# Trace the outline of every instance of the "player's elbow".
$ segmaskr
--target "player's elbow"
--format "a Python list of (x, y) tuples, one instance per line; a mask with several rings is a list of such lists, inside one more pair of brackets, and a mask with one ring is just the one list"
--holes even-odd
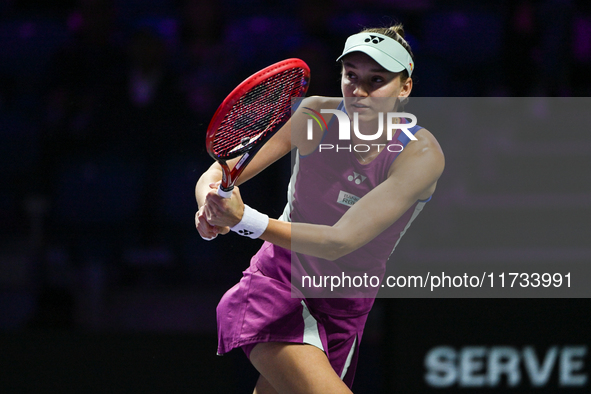
[(351, 243), (344, 238), (339, 236), (339, 233), (333, 230), (332, 233), (328, 238), (324, 250), (324, 256), (320, 256), (327, 260), (332, 261), (336, 260), (344, 256), (353, 251)]
[(337, 247), (330, 247), (323, 251), (323, 253), (319, 257), (329, 261), (334, 261), (342, 257), (348, 253), (343, 252), (341, 248)]

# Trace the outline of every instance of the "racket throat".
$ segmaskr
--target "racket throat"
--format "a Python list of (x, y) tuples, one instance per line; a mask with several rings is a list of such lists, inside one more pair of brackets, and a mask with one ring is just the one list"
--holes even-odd
[(234, 187), (235, 180), (232, 176), (232, 172), (226, 162), (220, 160), (219, 163), (222, 168), (222, 179), (221, 183), (218, 188), (218, 194), (223, 197), (228, 198), (231, 194)]
[(220, 188), (225, 189), (232, 189), (234, 185), (231, 185), (231, 170), (225, 161), (220, 160), (219, 163), (222, 168), (222, 180), (220, 186)]

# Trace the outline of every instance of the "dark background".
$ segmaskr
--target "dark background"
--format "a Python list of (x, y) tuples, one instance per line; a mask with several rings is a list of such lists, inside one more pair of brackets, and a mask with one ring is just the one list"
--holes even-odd
[[(40, 392), (146, 392), (251, 393), (257, 375), (240, 351), (216, 358), (215, 305), (224, 292), (238, 280), (260, 243), (233, 235), (211, 242), (202, 241), (194, 229), (194, 183), (211, 162), (204, 149), (204, 133), (216, 106), (234, 86), (258, 69), (287, 57), (300, 57), (309, 64), (313, 75), (309, 94), (340, 95), (338, 55), (347, 36), (363, 28), (403, 22), (416, 58), (413, 97), (550, 96), (589, 96), (591, 85), (591, 8), (586, 1), (565, 0), (476, 2), (375, 0), (366, 2), (269, 0), (108, 0), (16, 1), (0, 1), (0, 391), (9, 393)], [(530, 266), (538, 260), (590, 264), (591, 138), (585, 128), (476, 133), (459, 125), (454, 133), (443, 135), (432, 129), (446, 153), (447, 167), (434, 197), (402, 242), (392, 264), (466, 263), (518, 261)], [(587, 300), (378, 299), (368, 322), (355, 387), (355, 393), (475, 392), (455, 384), (446, 389), (430, 389), (425, 380), (425, 354), (434, 347), (509, 346), (518, 350), (533, 345), (541, 359), (550, 346), (589, 346), (590, 304)], [(251, 206), (277, 217), (283, 209), (290, 162), (287, 158), (241, 189)], [(517, 387), (509, 388), (506, 381), (487, 391), (561, 392), (557, 363), (546, 386), (534, 390), (525, 376)], [(589, 374), (589, 355), (585, 355), (579, 374)], [(575, 392), (591, 392), (589, 382)]]

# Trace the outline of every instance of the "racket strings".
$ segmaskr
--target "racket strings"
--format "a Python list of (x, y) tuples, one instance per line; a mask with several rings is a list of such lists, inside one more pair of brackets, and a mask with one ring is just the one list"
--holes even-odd
[(291, 114), (291, 99), (300, 95), (304, 87), (304, 70), (297, 68), (293, 68), (284, 71), (265, 80), (248, 91), (238, 99), (219, 126), (213, 145), (213, 152), (220, 157), (230, 155), (234, 152), (254, 144), (268, 134), (284, 123)]

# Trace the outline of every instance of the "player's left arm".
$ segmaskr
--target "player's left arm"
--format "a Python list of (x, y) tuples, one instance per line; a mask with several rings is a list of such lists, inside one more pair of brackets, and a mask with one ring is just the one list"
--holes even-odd
[(411, 141), (391, 166), (388, 178), (353, 205), (333, 227), (334, 234), (332, 251), (337, 258), (349, 253), (368, 243), (384, 231), (401, 217), (414, 204), (419, 200), (427, 200), (435, 190), (437, 182), (444, 169), (444, 155), (434, 136), (424, 128), (416, 133), (417, 141)]
[[(387, 179), (353, 205), (334, 226), (299, 223), (290, 223), (271, 219), (267, 228), (260, 238), (293, 251), (332, 260), (342, 257), (368, 243), (396, 221), (418, 200), (428, 198), (433, 192), (444, 167), (444, 155), (435, 138), (424, 128), (416, 133), (417, 140), (409, 143), (393, 163)], [(212, 192), (210, 197), (217, 202), (216, 217), (211, 217), (212, 222), (218, 220), (220, 224), (233, 225), (240, 221), (240, 217), (232, 216), (231, 212), (240, 212), (241, 199), (238, 191), (229, 199), (219, 199)]]
[(334, 226), (319, 226), (303, 224), (293, 224), (291, 232), (291, 249), (297, 251), (333, 260), (343, 256), (359, 248), (368, 243), (394, 223), (418, 200), (425, 200), (434, 192), (437, 182), (444, 168), (444, 155), (434, 136), (424, 128), (416, 133), (417, 141), (411, 141), (399, 155), (392, 165), (387, 179), (363, 197), (348, 210)]

